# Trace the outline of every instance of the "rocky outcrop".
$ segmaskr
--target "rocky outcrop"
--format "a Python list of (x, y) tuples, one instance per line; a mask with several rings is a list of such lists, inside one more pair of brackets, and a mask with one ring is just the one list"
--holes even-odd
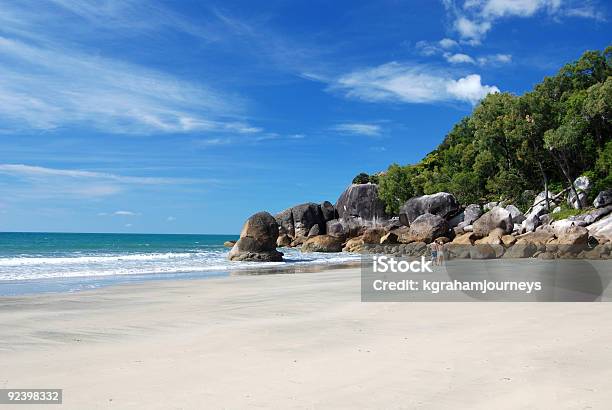
[(364, 250), (365, 244), (364, 239), (360, 236), (358, 237), (352, 238), (347, 241), (343, 249), (342, 250), (346, 252), (360, 252)]
[(586, 227), (590, 235), (596, 239), (601, 244), (607, 243), (612, 241), (612, 215), (608, 215), (608, 216)]
[(582, 176), (577, 178), (574, 182), (574, 187), (579, 197), (576, 197), (574, 190), (570, 190), (567, 196), (567, 202), (569, 206), (575, 209), (584, 208), (587, 204), (587, 198), (592, 186), (591, 182), (588, 177)]
[(521, 227), (521, 233), (532, 232), (540, 225), (540, 219), (538, 215), (533, 213), (532, 213), (527, 216), (527, 218), (522, 222)]
[(410, 225), (408, 234), (409, 242), (421, 242), (430, 243), (435, 239), (447, 235), (449, 230), (448, 225), (445, 219), (439, 216), (428, 213), (426, 213), (417, 217)]
[(277, 222), (279, 226), (279, 234), (286, 234), (291, 237), (295, 237), (295, 232), (293, 219), (292, 208), (289, 208), (275, 215), (274, 217)]
[(600, 208), (612, 205), (612, 189), (607, 190), (599, 192), (592, 205), (596, 208)]
[(292, 242), (292, 238), (289, 235), (285, 234), (280, 234), (277, 240), (277, 247), (286, 247), (290, 246)]
[(517, 224), (521, 224), (526, 218), (524, 214), (515, 206), (511, 204), (505, 207), (505, 208), (510, 214), (512, 218), (513, 223)]
[(492, 245), (486, 244), (475, 245), (470, 247), (469, 249), (470, 259), (493, 259), (497, 258), (497, 254), (495, 249)]
[(326, 201), (321, 204), (309, 203), (300, 204), (287, 209), (275, 215), (275, 218), (280, 228), (280, 234), (286, 234), (294, 239), (301, 236), (308, 237), (314, 226), (318, 227), (313, 231), (313, 235), (318, 230), (317, 234), (321, 234), (325, 233), (327, 220), (326, 217), (335, 216), (335, 211), (330, 203)]
[(375, 225), (375, 223), (362, 220), (361, 218), (351, 217), (344, 219), (335, 219), (327, 222), (326, 226), (327, 234), (329, 235), (345, 239), (355, 237), (362, 235), (368, 226)]
[(525, 242), (520, 244), (516, 243), (514, 245), (507, 249), (503, 257), (506, 258), (527, 258), (531, 257), (538, 251), (538, 247), (533, 243), (529, 242)]
[(440, 192), (435, 194), (416, 197), (410, 199), (401, 207), (399, 216), (402, 224), (408, 226), (420, 216), (427, 213), (438, 216), (445, 219), (449, 218), (458, 212), (460, 208), (459, 204), (455, 197), (452, 194), (444, 192)]
[(464, 209), (463, 214), (463, 221), (456, 226), (464, 231), (465, 231), (467, 226), (472, 226), (475, 221), (482, 216), (483, 212), (479, 204), (470, 204)]
[(379, 244), (381, 239), (386, 233), (386, 231), (382, 228), (367, 228), (364, 232), (362, 236), (363, 239), (365, 243), (375, 244)]
[(321, 210), (321, 212), (324, 222), (331, 221), (329, 220), (337, 219), (338, 216), (335, 208), (333, 204), (332, 204), (328, 201), (324, 201), (319, 205)]
[(398, 243), (398, 235), (394, 232), (392, 231), (387, 233), (381, 237), (379, 243), (383, 245), (390, 244), (394, 244)]
[(325, 226), (321, 209), (316, 203), (306, 203), (291, 207), (295, 233), (294, 237), (301, 236), (308, 236), (310, 229), (315, 225), (319, 226), (320, 231), (324, 232)]
[(345, 239), (348, 235), (348, 233), (343, 222), (337, 219), (327, 221), (326, 226), (326, 231), (328, 235), (336, 237), (341, 239)]
[(231, 248), (235, 245), (236, 241), (225, 241), (223, 245), (226, 247)]
[(378, 185), (369, 184), (352, 184), (341, 194), (336, 203), (335, 207), (337, 211), (339, 219), (346, 219), (359, 218), (364, 221), (375, 221), (387, 219), (384, 205), (378, 196)]
[(541, 191), (535, 198), (531, 209), (529, 213), (524, 216), (527, 218), (532, 215), (539, 216), (549, 212), (549, 209), (555, 208), (558, 204), (557, 200), (552, 192), (548, 191), (548, 209), (546, 203), (546, 195), (545, 191)]
[(313, 225), (310, 229), (307, 236), (310, 237), (316, 236), (321, 234), (321, 230), (320, 225), (316, 224), (317, 225)]
[(260, 261), (264, 262), (271, 261), (282, 261), (283, 254), (276, 250), (277, 241), (279, 233), (279, 227), (277, 222), (273, 216), (266, 212), (259, 212), (248, 218), (243, 227), (238, 240), (229, 253), (228, 258), (233, 261)]
[(302, 244), (301, 251), (304, 252), (340, 252), (342, 249), (342, 242), (339, 238), (327, 235), (320, 235), (309, 238)]
[(493, 229), (500, 228), (506, 233), (512, 233), (514, 226), (510, 212), (503, 208), (499, 207), (495, 207), (484, 214), (477, 220), (473, 223), (473, 231), (477, 236), (484, 237), (488, 235)]

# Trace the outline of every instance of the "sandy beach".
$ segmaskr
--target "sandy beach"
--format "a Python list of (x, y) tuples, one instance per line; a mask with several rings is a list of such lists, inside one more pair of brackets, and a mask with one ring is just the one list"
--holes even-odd
[(608, 303), (360, 303), (359, 269), (355, 268), (300, 274), (245, 276), (200, 280), (166, 281), (114, 286), (91, 291), (0, 298), (0, 388), (64, 388), (64, 409), (100, 409), (305, 408), (458, 408), (503, 409), (530, 408), (547, 409), (608, 408), (612, 397), (608, 384), (612, 377), (612, 312)]

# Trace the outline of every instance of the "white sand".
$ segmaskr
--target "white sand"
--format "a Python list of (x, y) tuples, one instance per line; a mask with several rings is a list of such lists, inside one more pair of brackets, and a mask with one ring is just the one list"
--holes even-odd
[(527, 408), (556, 409), (609, 408), (612, 401), (612, 304), (601, 303), (360, 303), (358, 269), (303, 274), (239, 277), (206, 280), (150, 282), (77, 293), (0, 299), (0, 388), (64, 388), (64, 405), (49, 408), (75, 409), (124, 408), (144, 409), (265, 408), (451, 408), (504, 409)]

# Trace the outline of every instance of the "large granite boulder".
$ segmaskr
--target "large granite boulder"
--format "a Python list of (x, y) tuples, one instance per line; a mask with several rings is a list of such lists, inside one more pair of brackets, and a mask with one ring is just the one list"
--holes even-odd
[[(541, 191), (535, 198), (531, 209), (529, 213), (524, 216), (527, 218), (531, 215), (539, 216), (549, 212), (549, 210), (546, 205), (546, 200), (547, 195), (546, 195), (545, 191)], [(558, 204), (554, 199), (554, 193), (548, 191), (548, 204), (550, 209), (554, 209)]]
[(309, 238), (302, 244), (301, 251), (304, 252), (342, 252), (342, 247), (343, 241), (336, 237), (328, 235), (320, 235)]
[(473, 230), (474, 234), (481, 237), (486, 237), (493, 229), (500, 228), (506, 233), (512, 233), (514, 226), (510, 212), (503, 208), (497, 206), (484, 214), (477, 220), (473, 223)]
[(344, 219), (336, 219), (326, 222), (326, 233), (329, 235), (345, 239), (355, 237), (362, 235), (367, 228), (375, 223), (362, 220), (361, 218), (355, 217), (348, 217)]
[(465, 208), (464, 213), (464, 221), (466, 225), (470, 225), (482, 216), (482, 211), (480, 205), (476, 204), (470, 204)]
[(374, 228), (367, 228), (364, 232), (362, 236), (363, 239), (365, 243), (372, 244), (380, 244), (380, 241), (382, 237), (386, 234), (386, 231), (382, 228), (378, 228), (372, 227)]
[(326, 222), (338, 218), (337, 213), (335, 208), (333, 204), (332, 204), (328, 201), (324, 201), (319, 205), (324, 222)]
[(428, 213), (430, 214), (439, 216), (446, 219), (459, 212), (460, 207), (458, 202), (452, 194), (444, 192), (440, 192), (435, 194), (410, 198), (400, 209), (400, 220), (404, 225), (408, 226), (421, 215)]
[(469, 254), (471, 259), (494, 259), (498, 257), (496, 250), (493, 245), (487, 244), (477, 244), (469, 248)]
[(292, 208), (288, 208), (277, 214), (274, 217), (277, 222), (279, 226), (279, 234), (286, 234), (291, 237), (295, 237), (295, 231), (292, 210)]
[(521, 233), (533, 232), (540, 224), (540, 219), (538, 215), (534, 213), (530, 213), (525, 220), (522, 221), (521, 226)]
[(264, 262), (273, 261), (282, 261), (283, 253), (277, 251), (276, 249), (279, 232), (279, 225), (273, 216), (266, 212), (259, 212), (248, 218), (243, 227), (239, 239), (229, 253), (228, 258), (233, 261), (260, 261)]
[(326, 222), (326, 231), (328, 235), (344, 239), (348, 236), (348, 233), (344, 223), (338, 219), (334, 219)]
[(528, 258), (533, 256), (537, 252), (538, 248), (535, 243), (528, 242), (524, 242), (519, 244), (517, 243), (513, 244), (513, 246), (509, 247), (505, 253), (503, 257), (506, 258)]
[(448, 224), (446, 220), (440, 216), (428, 213), (426, 213), (417, 217), (410, 225), (408, 236), (409, 236), (411, 242), (421, 242), (430, 243), (435, 239), (439, 237), (446, 236), (449, 230)]
[(290, 246), (292, 242), (292, 238), (289, 235), (285, 234), (280, 234), (277, 240), (277, 247), (286, 247)]
[[(577, 178), (574, 182), (574, 187), (579, 197), (576, 197), (575, 191), (570, 189), (567, 198), (567, 202), (569, 206), (575, 209), (587, 207), (587, 198), (590, 191), (592, 187), (592, 184), (588, 177), (582, 176)], [(580, 200), (580, 206), (578, 205)]]
[(280, 234), (288, 234), (290, 237), (295, 238), (302, 236), (307, 236), (312, 228), (316, 225), (321, 233), (325, 233), (325, 222), (322, 210), (320, 205), (313, 203), (304, 203), (287, 209), (277, 214), (275, 218), (280, 227)]
[(300, 236), (307, 236), (310, 230), (313, 226), (318, 225), (320, 232), (324, 232), (325, 226), (321, 209), (318, 204), (312, 203), (305, 203), (292, 207), (292, 213), (295, 232), (295, 237)]
[(510, 214), (514, 223), (517, 224), (521, 224), (523, 220), (527, 219), (526, 218), (524, 214), (515, 206), (511, 204), (505, 207), (505, 208)]
[(388, 219), (386, 214), (384, 205), (378, 196), (378, 186), (375, 184), (352, 184), (341, 194), (336, 203), (335, 207), (340, 219), (344, 219), (359, 218), (365, 221), (375, 221)]
[(592, 205), (596, 208), (600, 208), (605, 207), (609, 205), (612, 205), (612, 189), (607, 190), (599, 192)]
[(589, 233), (589, 235), (593, 237), (601, 244), (612, 241), (612, 215), (609, 215), (586, 227)]
[[(481, 217), (483, 213), (480, 205), (476, 204), (469, 204), (464, 210), (461, 214), (463, 215), (462, 220), (457, 226), (461, 231), (465, 231), (465, 226), (471, 226), (477, 219)], [(451, 222), (449, 220), (449, 225), (452, 226)]]
[(355, 237), (348, 240), (344, 246), (343, 251), (346, 252), (359, 252), (363, 251), (365, 247), (365, 243), (362, 237), (360, 235), (359, 237)]

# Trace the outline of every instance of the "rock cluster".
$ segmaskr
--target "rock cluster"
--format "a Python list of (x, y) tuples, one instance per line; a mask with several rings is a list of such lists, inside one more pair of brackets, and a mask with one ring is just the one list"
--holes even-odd
[(340, 196), (334, 206), (329, 202), (300, 204), (282, 211), (274, 217), (264, 211), (254, 215), (245, 223), (239, 240), (233, 247), (229, 256), (231, 260), (277, 261), (282, 259), (282, 254), (275, 247), (301, 247), (302, 252), (361, 252), (386, 253), (410, 256), (421, 256), (430, 252), (430, 244), (434, 241), (442, 241), (447, 257), (476, 259), (537, 257), (542, 259), (565, 258), (610, 258), (612, 249), (612, 190), (601, 191), (593, 203), (593, 209), (587, 206), (586, 201), (591, 185), (585, 176), (576, 180), (578, 196), (567, 193), (568, 204), (572, 206), (580, 200), (583, 210), (580, 214), (559, 220), (555, 215), (559, 212), (563, 193), (540, 192), (525, 215), (516, 205), (500, 202), (490, 202), (484, 205), (472, 204), (462, 207), (452, 194), (444, 192), (411, 198), (403, 204), (398, 217), (386, 215), (375, 184), (351, 184)]

